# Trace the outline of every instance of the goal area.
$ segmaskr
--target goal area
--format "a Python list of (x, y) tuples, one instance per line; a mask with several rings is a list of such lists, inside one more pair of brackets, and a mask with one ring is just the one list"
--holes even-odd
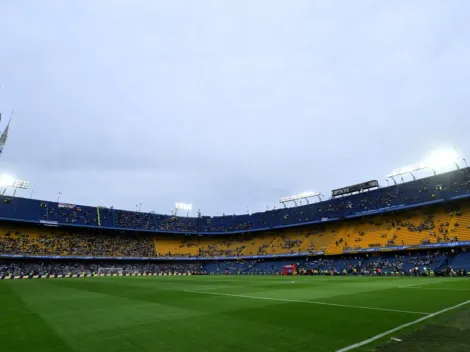
[(98, 271), (98, 275), (100, 276), (102, 275), (107, 276), (111, 275), (112, 276), (118, 276), (123, 274), (123, 269), (121, 268), (99, 268)]

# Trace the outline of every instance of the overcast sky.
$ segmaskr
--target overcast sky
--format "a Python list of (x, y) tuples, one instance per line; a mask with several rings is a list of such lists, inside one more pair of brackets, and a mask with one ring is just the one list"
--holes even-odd
[[(274, 207), (280, 197), (304, 191), (318, 191), (330, 196), (331, 189), (373, 179), (385, 184), (385, 174), (398, 167), (419, 161), (435, 145), (457, 146), (464, 155), (470, 153), (469, 129), (470, 35), (470, 1), (400, 1), (226, 0), (202, 1), (92, 0), (70, 1), (0, 0), (0, 107), (3, 129), (11, 110), (15, 110), (8, 141), (0, 160), (2, 171), (30, 181), (34, 198), (55, 200), (60, 190), (64, 202), (92, 205), (102, 204), (130, 210), (142, 202), (142, 210), (168, 214), (174, 202), (188, 202), (205, 214), (254, 212)], [(30, 197), (30, 190), (20, 194)]]

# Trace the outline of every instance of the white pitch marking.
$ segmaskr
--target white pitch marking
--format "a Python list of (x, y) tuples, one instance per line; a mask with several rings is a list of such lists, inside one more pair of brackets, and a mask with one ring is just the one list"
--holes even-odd
[(431, 318), (446, 312), (460, 307), (469, 303), (470, 303), (470, 299), (466, 301), (461, 303), (441, 310), (437, 312), (430, 314), (408, 323), (404, 324), (392, 329), (357, 343), (343, 348), (336, 351), (337, 352), (344, 352), (349, 351), (362, 346), (366, 345), (383, 337), (393, 333), (404, 328), (417, 324), (423, 321)]
[(266, 300), (279, 301), (297, 303), (301, 303), (321, 305), (332, 306), (361, 309), (372, 310), (385, 311), (403, 313), (413, 314), (426, 315), (431, 314), (424, 312), (408, 311), (382, 308), (372, 307), (352, 305), (347, 305), (331, 303), (316, 301), (309, 301), (297, 300), (278, 298), (274, 298), (254, 296), (241, 295), (220, 293), (214, 292), (210, 292), (187, 290), (183, 290), (184, 292), (188, 292), (192, 293), (212, 295), (223, 296), (235, 297), (253, 299)]
[[(209, 290), (218, 289), (225, 289), (234, 287), (239, 288), (251, 288), (271, 286), (284, 285), (290, 285), (293, 283), (289, 282), (271, 282), (267, 283), (263, 283), (254, 285), (241, 285), (227, 286), (213, 287), (209, 288)], [(205, 291), (203, 288), (202, 291)], [(196, 290), (199, 291), (199, 289)]]
[(246, 286), (238, 285), (235, 285), (231, 286), (227, 286), (211, 287), (207, 287), (200, 289), (196, 289), (198, 288), (191, 290), (194, 291), (198, 291), (196, 292), (210, 290), (222, 289), (233, 288), (248, 287)]
[(402, 288), (413, 289), (430, 290), (436, 290), (453, 291), (465, 291), (470, 292), (470, 289), (451, 288), (443, 288), (425, 287), (409, 287), (403, 286), (405, 287), (399, 287)]
[(216, 290), (220, 289), (241, 288), (251, 288), (271, 286), (282, 285), (292, 285), (292, 281), (286, 282), (268, 282), (262, 281), (262, 283), (254, 285), (225, 285), (206, 287), (200, 289), (198, 288), (192, 289), (192, 291), (197, 291)]
[(417, 286), (427, 285), (432, 284), (436, 284), (446, 282), (450, 282), (445, 280), (439, 280), (441, 281), (429, 282), (423, 283), (419, 283), (408, 285), (398, 286), (398, 288), (405, 288)]

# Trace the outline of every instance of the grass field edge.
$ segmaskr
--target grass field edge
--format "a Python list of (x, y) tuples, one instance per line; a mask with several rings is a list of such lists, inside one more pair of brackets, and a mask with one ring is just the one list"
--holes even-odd
[(461, 307), (466, 305), (470, 303), (470, 300), (468, 300), (453, 306), (448, 307), (423, 317), (417, 319), (413, 321), (403, 324), (367, 339), (345, 347), (335, 351), (337, 352), (347, 352), (366, 345), (379, 340), (395, 332), (417, 324), (447, 312)]

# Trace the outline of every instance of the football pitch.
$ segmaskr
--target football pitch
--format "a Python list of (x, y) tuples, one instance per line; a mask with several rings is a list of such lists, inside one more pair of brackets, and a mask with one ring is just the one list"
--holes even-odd
[(0, 281), (0, 350), (9, 352), (24, 351), (100, 351), (218, 351), (270, 351), (274, 352), (309, 351), (470, 351), (470, 278), (352, 277), (324, 277), (228, 276), (159, 276), (155, 277), (107, 277)]

